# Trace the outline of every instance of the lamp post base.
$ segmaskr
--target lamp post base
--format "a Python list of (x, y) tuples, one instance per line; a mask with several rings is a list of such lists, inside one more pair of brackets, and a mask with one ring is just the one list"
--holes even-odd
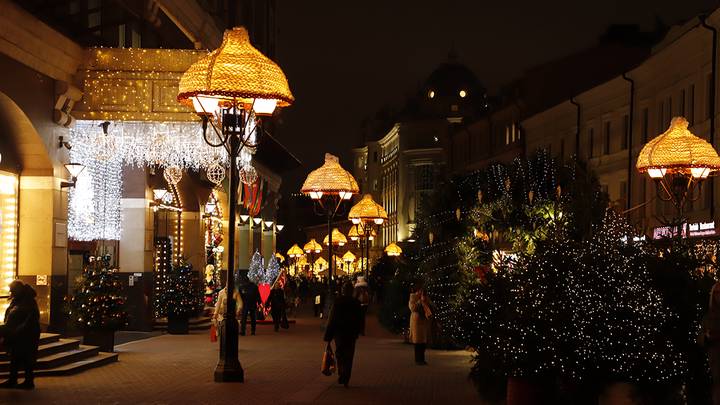
[(244, 371), (241, 366), (238, 360), (233, 364), (227, 363), (221, 360), (216, 367), (214, 374), (214, 382), (244, 382)]

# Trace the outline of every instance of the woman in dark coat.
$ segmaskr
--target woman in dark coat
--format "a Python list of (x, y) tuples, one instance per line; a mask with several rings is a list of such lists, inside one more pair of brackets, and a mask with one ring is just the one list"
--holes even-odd
[(350, 282), (343, 285), (341, 296), (336, 298), (331, 310), (324, 338), (325, 342), (335, 341), (335, 351), (339, 376), (338, 383), (348, 386), (351, 374), (356, 341), (360, 332), (362, 325), (362, 311), (360, 301), (353, 297), (354, 287)]
[[(10, 283), (10, 304), (6, 311), (2, 331), (4, 345), (10, 357), (10, 370), (9, 379), (0, 385), (0, 387), (16, 387), (26, 389), (34, 389), (34, 368), (37, 356), (40, 335), (39, 310), (35, 299), (36, 293), (31, 287), (17, 280)], [(21, 366), (25, 369), (25, 379), (22, 384), (17, 385), (18, 373)]]

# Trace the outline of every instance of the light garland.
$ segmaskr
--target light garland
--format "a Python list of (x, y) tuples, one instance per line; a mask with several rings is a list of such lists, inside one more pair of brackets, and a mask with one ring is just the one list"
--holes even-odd
[[(9, 286), (15, 277), (15, 269), (17, 249), (17, 210), (18, 188), (18, 176), (14, 174), (8, 173), (0, 172), (0, 295), (9, 295)], [(6, 301), (0, 304), (0, 313), (4, 313), (10, 303)]]
[[(227, 166), (227, 152), (221, 148), (213, 148), (205, 143), (201, 129), (195, 122), (141, 122), (137, 121), (113, 122), (108, 126), (108, 135), (104, 135), (100, 127), (101, 121), (77, 121), (76, 125), (71, 131), (71, 140), (78, 148), (91, 149), (94, 155), (106, 157), (112, 149), (112, 156), (118, 159), (125, 165), (134, 167), (157, 166), (165, 168), (174, 167), (184, 170), (197, 170), (217, 165)], [(208, 138), (216, 143), (217, 134), (209, 130)]]
[[(97, 137), (86, 133), (75, 133), (73, 139), (77, 146), (70, 150), (70, 161), (85, 165), (85, 169), (77, 179), (75, 186), (69, 189), (68, 214), (68, 235), (69, 239), (81, 241), (102, 240), (119, 240), (121, 233), (121, 224), (122, 218), (120, 205), (122, 193), (122, 161), (117, 154), (110, 156), (97, 149)], [(101, 130), (97, 128), (100, 136), (104, 137)]]

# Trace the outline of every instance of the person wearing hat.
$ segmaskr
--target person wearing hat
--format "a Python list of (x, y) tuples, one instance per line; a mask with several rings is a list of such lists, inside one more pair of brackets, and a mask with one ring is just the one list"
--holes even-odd
[(368, 285), (364, 277), (365, 276), (359, 276), (354, 286), (354, 292), (353, 296), (359, 301), (361, 305), (362, 321), (361, 325), (360, 334), (364, 336), (365, 334), (365, 320), (369, 304), (369, 296)]

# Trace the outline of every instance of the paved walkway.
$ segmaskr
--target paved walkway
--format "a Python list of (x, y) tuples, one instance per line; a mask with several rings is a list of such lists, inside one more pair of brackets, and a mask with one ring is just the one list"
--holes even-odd
[(350, 405), (357, 404), (461, 404), (478, 403), (478, 397), (467, 377), (470, 355), (466, 352), (428, 351), (429, 367), (414, 366), (412, 347), (403, 343), (396, 337), (383, 332), (373, 319), (369, 319), (368, 335), (358, 341), (352, 380), (348, 389), (337, 384), (337, 376), (325, 377), (319, 371), (324, 346), (319, 320), (305, 317), (286, 331), (274, 333), (271, 326), (258, 326), (258, 335), (240, 338), (240, 359), (245, 371), (246, 383), (213, 383), (213, 372), (218, 356), (217, 345), (210, 343), (207, 333), (194, 333), (190, 335), (164, 335), (121, 345), (116, 349), (120, 354), (120, 362), (67, 377), (48, 377), (37, 379), (35, 391), (0, 390), (0, 404), (40, 403), (47, 404), (303, 404), (309, 403)]

